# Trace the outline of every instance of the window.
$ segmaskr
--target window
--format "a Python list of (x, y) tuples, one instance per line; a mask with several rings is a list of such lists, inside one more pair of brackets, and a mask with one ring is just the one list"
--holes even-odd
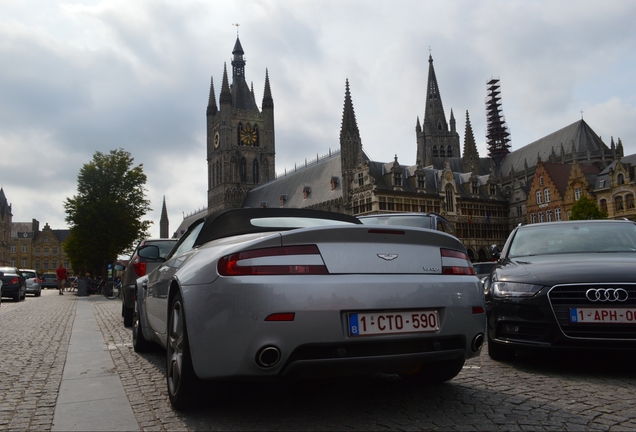
[(49, 248), (44, 248), (44, 253), (42, 253), (46, 256), (50, 255), (49, 254)]
[(58, 251), (57, 247), (53, 247), (52, 250), (52, 255), (58, 255)]
[(554, 212), (555, 212), (555, 217), (556, 221), (561, 221), (561, 210), (560, 208), (556, 208)]
[(599, 207), (601, 211), (607, 213), (607, 200), (605, 199), (601, 199), (599, 202)]
[(393, 186), (402, 186), (402, 173), (397, 171), (393, 173)]
[(546, 203), (550, 202), (550, 191), (547, 187), (544, 191), (544, 195), (545, 201)]
[(255, 184), (259, 184), (259, 164), (257, 160), (255, 159), (254, 158), (253, 165), (253, 183)]
[(448, 158), (449, 157), (453, 157), (453, 151), (451, 146), (448, 146), (447, 151)]
[(444, 157), (446, 156), (444, 147), (442, 146), (440, 146), (440, 157)]
[(449, 184), (446, 189), (446, 207), (446, 211), (449, 212), (454, 212), (453, 193), (452, 187)]
[(17, 248), (16, 245), (11, 245), (10, 249), (10, 253), (15, 253), (17, 252)]
[(576, 201), (577, 201), (581, 198), (582, 194), (582, 189), (580, 188), (576, 188), (574, 192), (575, 200)]
[(27, 267), (27, 259), (23, 258), (21, 261), (21, 267), (23, 268)]
[(35, 270), (40, 270), (40, 261), (38, 260), (36, 260), (34, 266)]
[(543, 176), (540, 176), (539, 180), (539, 184), (542, 185), (544, 185), (544, 180)]
[(623, 185), (624, 183), (624, 175), (622, 173), (617, 175), (617, 181), (618, 185)]
[(361, 172), (359, 173), (358, 174), (358, 186), (363, 186), (364, 184), (364, 174), (365, 173)]
[(548, 222), (552, 222), (552, 212), (551, 210), (547, 210), (546, 213), (546, 218)]
[(521, 216), (523, 215), (523, 211), (522, 206), (517, 206), (517, 216)]
[(605, 180), (600, 180), (599, 183), (599, 187), (603, 188), (605, 185)]
[(496, 194), (496, 185), (494, 184), (490, 184), (490, 196), (495, 196)]
[(621, 196), (616, 196), (614, 200), (615, 207), (615, 211), (619, 212), (624, 210), (623, 199), (623, 197)]
[(437, 146), (433, 146), (432, 150), (433, 156), (434, 157), (438, 157), (438, 153)]
[(423, 175), (418, 175), (417, 178), (417, 187), (421, 189), (425, 189), (426, 186), (425, 181), (425, 176)]
[(38, 256), (40, 255), (40, 249), (41, 248), (37, 247), (35, 249), (35, 255)]
[(571, 211), (568, 211), (567, 214), (567, 219), (570, 220), (571, 218)]
[(536, 223), (536, 217), (535, 213), (531, 213), (530, 216), (530, 220), (532, 224)]
[(540, 223), (544, 222), (544, 216), (543, 212), (538, 212), (538, 218)]
[(634, 195), (632, 194), (627, 194), (625, 197), (625, 201), (626, 209), (634, 209), (635, 204), (634, 201)]
[(240, 175), (240, 182), (242, 183), (246, 183), (247, 181), (246, 164), (246, 160), (243, 156), (240, 161), (240, 165), (239, 169)]
[(536, 193), (536, 202), (537, 204), (541, 204), (542, 202), (542, 192), (539, 190), (537, 190)]
[(478, 194), (479, 194), (479, 186), (477, 181), (473, 181), (471, 184), (471, 193), (475, 195)]

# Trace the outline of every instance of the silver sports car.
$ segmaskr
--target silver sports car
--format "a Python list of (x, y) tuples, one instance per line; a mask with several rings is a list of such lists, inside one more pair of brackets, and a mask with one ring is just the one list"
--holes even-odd
[[(200, 380), (299, 379), (347, 374), (398, 373), (404, 378), (424, 382), (440, 382), (452, 379), (459, 373), (466, 359), (479, 355), (484, 338), (486, 320), (483, 290), (461, 243), (457, 238), (442, 232), (419, 228), (362, 225), (356, 218), (340, 214), (300, 209), (233, 209), (219, 211), (192, 224), (163, 263), (152, 272), (137, 281), (133, 342), (135, 350), (143, 351), (154, 341), (167, 350), (167, 381), (170, 400), (177, 409), (186, 408)], [(162, 261), (155, 245), (138, 250), (141, 256)]]

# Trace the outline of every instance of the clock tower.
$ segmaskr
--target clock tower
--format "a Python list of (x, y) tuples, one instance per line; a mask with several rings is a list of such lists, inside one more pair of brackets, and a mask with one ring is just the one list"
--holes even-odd
[(268, 71), (265, 72), (265, 83), (261, 109), (257, 106), (253, 86), (248, 86), (245, 77), (245, 64), (244, 53), (238, 35), (232, 54), (232, 85), (229, 84), (227, 64), (224, 68), (218, 107), (216, 101), (213, 80), (210, 89), (209, 101), (206, 113), (207, 121), (208, 204), (208, 211), (213, 212), (221, 209), (241, 207), (249, 189), (275, 178), (275, 169), (274, 109), (269, 80)]

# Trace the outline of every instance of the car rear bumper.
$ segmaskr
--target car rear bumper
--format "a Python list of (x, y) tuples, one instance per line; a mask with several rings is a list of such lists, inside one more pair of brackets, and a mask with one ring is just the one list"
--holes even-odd
[[(477, 337), (483, 340), (487, 316), (474, 310), (484, 306), (481, 284), (473, 277), (446, 277), (411, 275), (397, 278), (388, 275), (358, 276), (332, 276), (266, 277), (221, 278), (211, 285), (186, 287), (182, 290), (194, 369), (200, 378), (303, 378), (314, 376), (380, 372), (393, 373), (413, 370), (423, 362), (479, 356), (480, 348), (472, 349), (471, 344)], [(413, 311), (436, 310), (439, 316), (440, 325), (438, 331), (365, 336), (353, 336), (349, 334), (348, 314), (359, 312)], [(257, 361), (265, 348), (274, 347), (281, 357), (274, 365), (264, 366)], [(295, 313), (293, 321), (269, 322), (264, 319), (274, 313)]]

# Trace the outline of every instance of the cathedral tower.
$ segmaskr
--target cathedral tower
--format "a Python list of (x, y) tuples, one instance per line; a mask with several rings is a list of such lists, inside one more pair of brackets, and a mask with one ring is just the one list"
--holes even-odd
[(456, 157), (460, 157), (460, 142), (459, 135), (456, 131), (456, 127), (454, 115), (451, 109), (449, 124), (446, 120), (442, 102), (433, 64), (432, 56), (429, 55), (429, 65), (425, 113), (422, 126), (418, 118), (416, 127), (417, 141), (417, 154), (416, 161), (426, 166), (430, 166), (436, 158)]
[(207, 120), (208, 203), (208, 212), (222, 209), (241, 207), (248, 191), (256, 185), (275, 178), (274, 106), (267, 69), (265, 75), (265, 82), (261, 110), (257, 106), (253, 86), (248, 86), (245, 76), (245, 64), (244, 53), (238, 35), (232, 54), (232, 85), (229, 84), (227, 64), (224, 68), (218, 107), (216, 102), (213, 80), (211, 83), (208, 107), (206, 112)]

